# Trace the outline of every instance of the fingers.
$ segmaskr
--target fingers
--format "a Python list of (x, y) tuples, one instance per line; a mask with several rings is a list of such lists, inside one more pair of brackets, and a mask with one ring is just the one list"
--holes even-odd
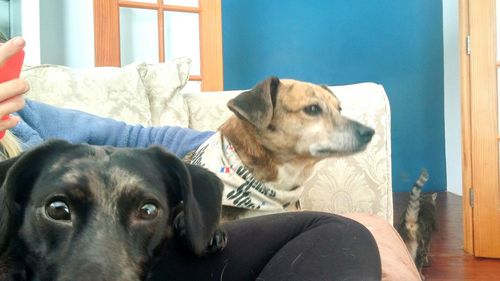
[(0, 103), (0, 116), (4, 116), (9, 115), (20, 110), (24, 107), (25, 103), (25, 101), (24, 96), (19, 95), (8, 99)]
[(0, 118), (0, 131), (2, 131), (10, 129), (16, 126), (19, 122), (20, 121), (20, 117), (19, 116), (11, 115), (9, 119), (7, 120), (1, 120)]
[(20, 51), (20, 50), (24, 48), (25, 44), (25, 42), (23, 38), (19, 37), (16, 37), (12, 39), (1, 45), (0, 46), (0, 66), (2, 66), (7, 60), (9, 58), (13, 55)]
[(27, 81), (23, 79), (15, 79), (2, 83), (0, 83), (0, 106), (1, 108), (3, 102), (12, 98), (16, 96), (19, 96), (25, 93), (29, 90), (29, 85)]
[(20, 120), (19, 116), (10, 115), (13, 113), (20, 110), (24, 107), (25, 103), (24, 96), (18, 93), (23, 93), (27, 88), (27, 83), (23, 80), (18, 79), (3, 83), (0, 83), (0, 97), (6, 96), (7, 98), (3, 99), (0, 103), (0, 116), (10, 116), (10, 118), (6, 120), (0, 119), (0, 131), (12, 128), (16, 126)]
[(20, 119), (19, 117), (11, 114), (12, 113), (18, 111), (23, 108), (25, 103), (24, 96), (20, 95), (17, 95), (1, 102), (0, 103), (0, 116), (9, 116), (9, 118), (5, 120), (0, 118), (0, 132), (14, 127), (19, 123)]

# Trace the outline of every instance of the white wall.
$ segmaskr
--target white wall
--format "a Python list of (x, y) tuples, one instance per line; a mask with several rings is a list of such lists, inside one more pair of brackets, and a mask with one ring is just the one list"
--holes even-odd
[(94, 44), (93, 21), (93, 1), (87, 0), (70, 1), (66, 0), (43, 0), (40, 4), (40, 25), (41, 39), (40, 46), (42, 63), (63, 65), (78, 68), (90, 67), (94, 66)]
[(460, 80), (459, 29), (459, 9), (457, 0), (443, 0), (443, 29), (444, 51), (444, 90), (445, 135), (446, 157), (447, 190), (456, 194), (462, 195), (461, 135), (460, 112)]
[(11, 0), (10, 3), (11, 25), (11, 37), (19, 36), (21, 35), (26, 39), (25, 56), (24, 63), (33, 65), (40, 63), (40, 28), (39, 5), (39, 0)]

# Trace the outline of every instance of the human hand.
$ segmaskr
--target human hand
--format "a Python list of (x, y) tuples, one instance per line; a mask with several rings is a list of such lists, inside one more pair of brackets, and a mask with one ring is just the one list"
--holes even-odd
[[(25, 102), (23, 94), (29, 89), (29, 85), (25, 80), (17, 78), (0, 84), (0, 116), (8, 116), (24, 107)], [(10, 40), (5, 43), (0, 45), (0, 67), (12, 56), (24, 48), (25, 42), (22, 38), (18, 37)], [(18, 116), (10, 116), (10, 118), (2, 118), (0, 121), (0, 132), (16, 126), (20, 119)]]

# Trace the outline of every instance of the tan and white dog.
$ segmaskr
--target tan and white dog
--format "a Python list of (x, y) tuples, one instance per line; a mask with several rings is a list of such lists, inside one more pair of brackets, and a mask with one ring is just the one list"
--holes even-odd
[(303, 191), (303, 184), (313, 173), (314, 165), (325, 158), (346, 156), (364, 150), (373, 137), (374, 130), (358, 122), (342, 116), (340, 102), (328, 87), (294, 80), (281, 80), (275, 77), (270, 77), (251, 89), (242, 93), (228, 102), (228, 108), (235, 113), (219, 129), (217, 133), (200, 146), (192, 156), (191, 163), (202, 166), (217, 174), (224, 181), (223, 210), (223, 219), (234, 219), (270, 213), (283, 212), (287, 206), (298, 201)]

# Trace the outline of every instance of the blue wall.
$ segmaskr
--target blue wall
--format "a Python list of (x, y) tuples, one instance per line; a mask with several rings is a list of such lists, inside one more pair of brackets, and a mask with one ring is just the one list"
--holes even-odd
[(445, 150), (444, 133), (443, 44), (442, 1), (348, 0), (222, 0), (222, 7), (225, 90), (249, 88), (270, 75), (335, 85), (370, 81), (382, 84), (385, 88), (390, 100), (392, 115), (392, 145), (393, 187), (395, 191), (408, 191), (423, 166), (428, 168), (431, 178), (425, 190), (446, 190)]

